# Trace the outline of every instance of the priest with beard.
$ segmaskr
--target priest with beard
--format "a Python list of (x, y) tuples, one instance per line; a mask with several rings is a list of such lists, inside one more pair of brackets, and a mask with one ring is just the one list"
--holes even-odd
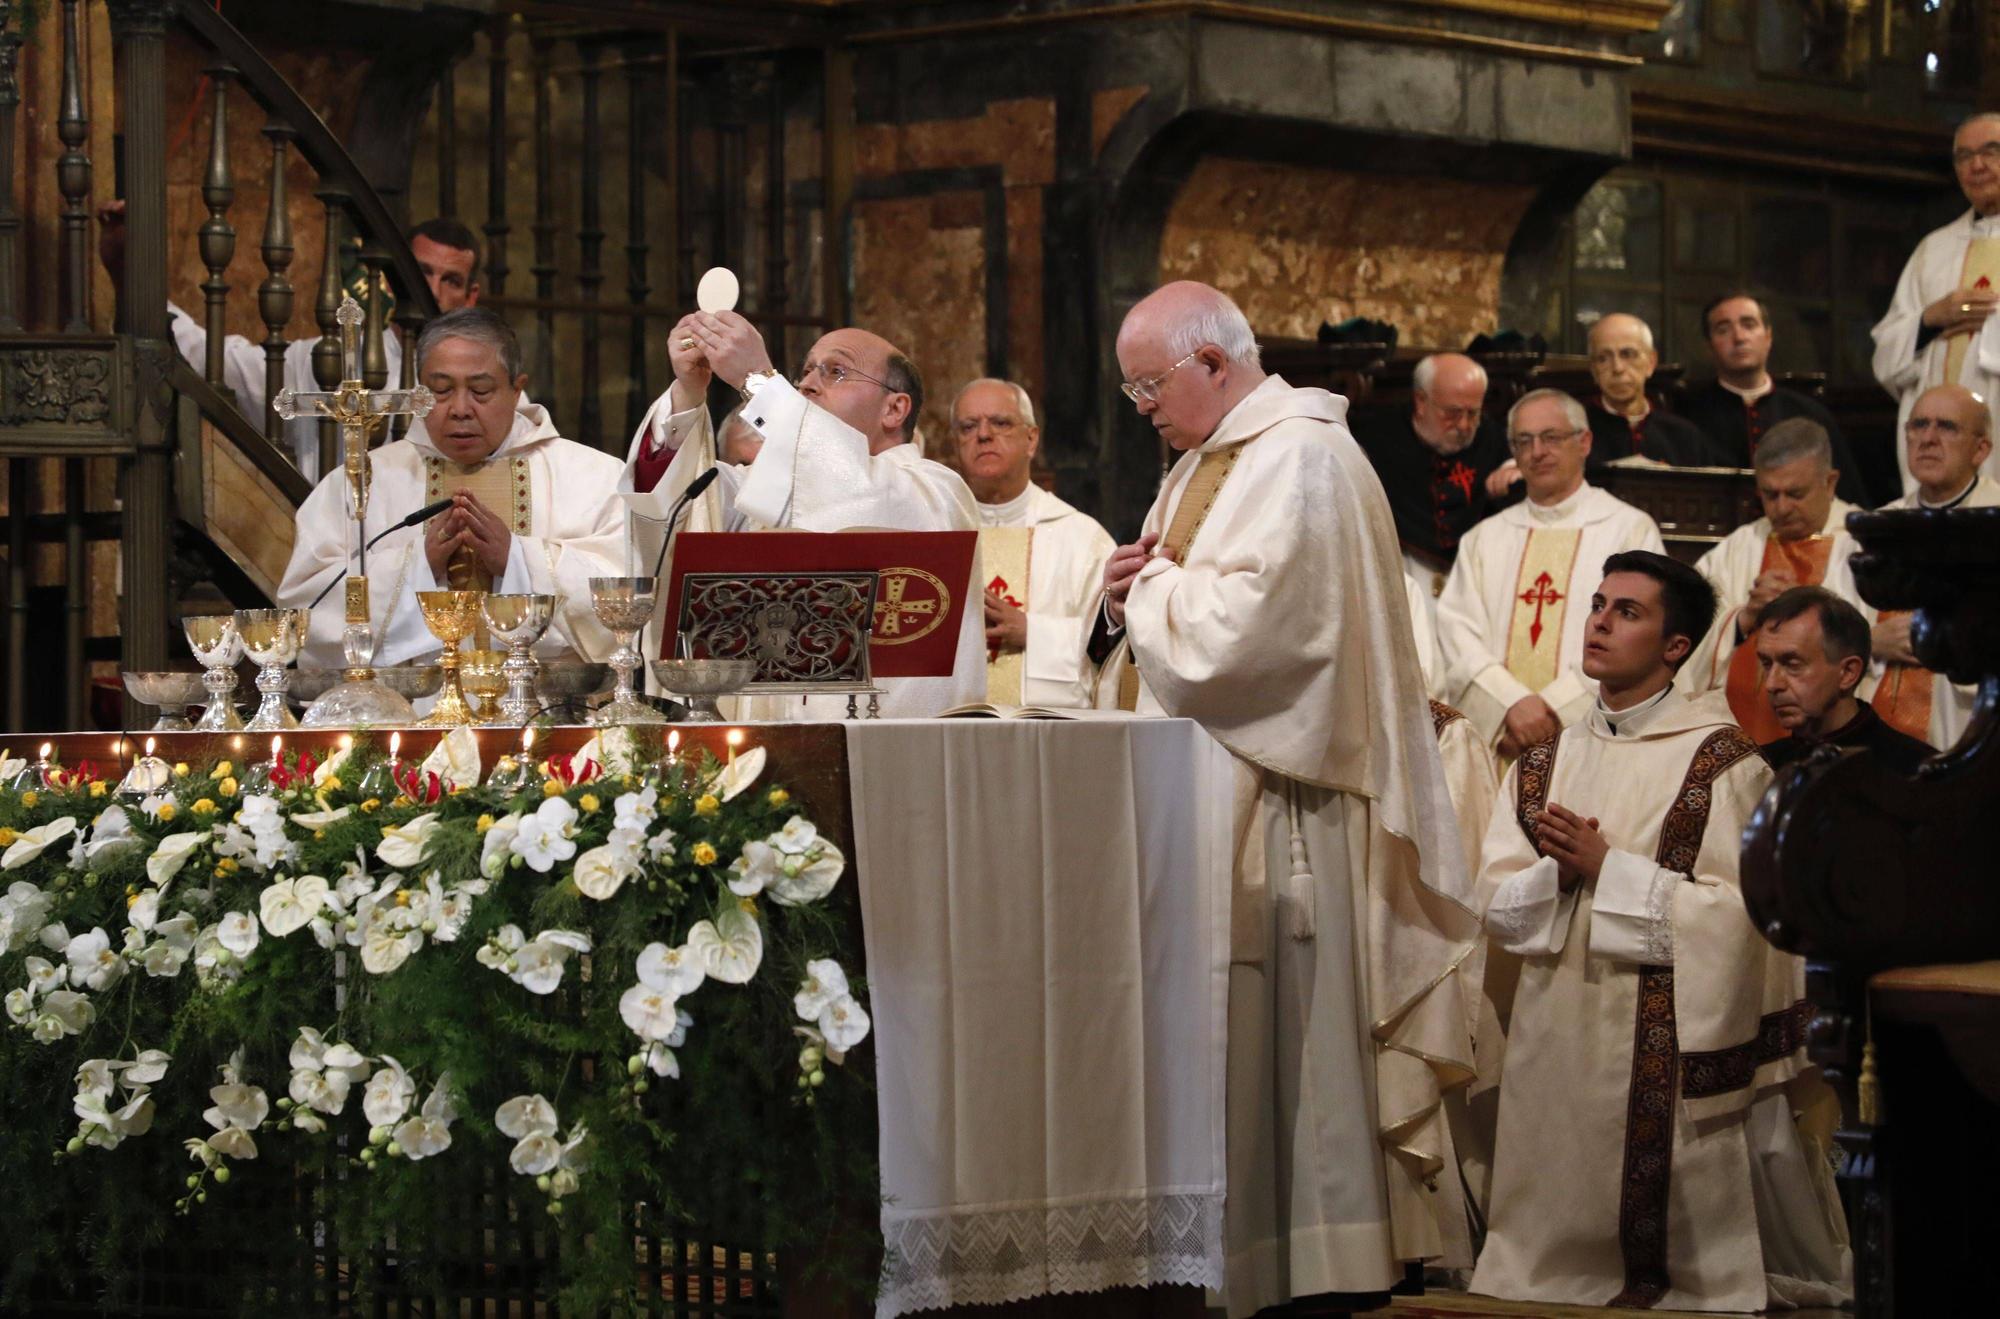
[[(438, 652), (440, 643), (424, 622), (415, 594), (435, 588), (549, 594), (558, 599), (557, 614), (535, 653), (546, 658), (607, 656), (614, 643), (593, 612), (588, 579), (626, 572), (623, 507), (611, 496), (621, 469), (614, 458), (560, 436), (545, 409), (524, 399), (526, 379), (517, 338), (501, 316), (483, 307), (465, 307), (430, 321), (417, 341), (418, 380), (435, 395), (434, 407), (403, 439), (371, 451), (372, 485), (362, 534), (369, 540), (425, 505), (450, 497), (453, 505), (421, 526), (393, 531), (367, 552), (377, 665), (401, 664)], [(313, 607), (303, 663), (340, 667), (345, 594), (333, 584), (358, 569), (348, 476), (338, 469), (323, 478), (299, 510), (293, 554), (277, 595), (281, 606)]]

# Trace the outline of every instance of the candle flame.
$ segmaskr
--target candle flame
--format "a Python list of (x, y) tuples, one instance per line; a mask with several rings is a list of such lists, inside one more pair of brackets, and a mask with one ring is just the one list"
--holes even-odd
[(680, 741), (680, 735), (678, 730), (671, 730), (668, 735), (667, 740), (667, 748), (670, 754), (678, 753), (677, 752)]
[(54, 745), (48, 741), (41, 744), (39, 751), (39, 758), (43, 760), (47, 760), (51, 754)]
[(271, 748), (272, 759), (275, 763), (280, 756), (282, 744), (282, 735), (274, 735), (272, 739)]
[(351, 750), (354, 740), (352, 734), (343, 732), (337, 740), (337, 744), (340, 750), (344, 751)]
[(145, 755), (150, 758), (154, 755), (156, 739), (150, 737), (146, 740), (145, 747)]
[(522, 737), (522, 751), (525, 760), (533, 744), (535, 731), (533, 727), (524, 727)]
[(740, 746), (744, 739), (744, 732), (739, 729), (730, 729), (726, 735), (726, 742), (732, 748)]
[(399, 758), (400, 744), (400, 732), (392, 732), (390, 739), (390, 759), (394, 760)]

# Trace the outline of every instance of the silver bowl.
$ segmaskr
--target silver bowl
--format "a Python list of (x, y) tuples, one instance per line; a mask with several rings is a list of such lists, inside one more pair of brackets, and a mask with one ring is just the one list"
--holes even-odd
[(185, 717), (186, 707), (203, 703), (207, 695), (201, 672), (173, 671), (124, 672), (123, 681), (128, 694), (139, 704), (160, 708), (161, 713), (153, 731), (187, 730), (192, 726)]
[(443, 671), (438, 665), (395, 665), (375, 669), (376, 679), (400, 696), (412, 701), (436, 695), (442, 687)]
[(650, 666), (654, 679), (666, 691), (688, 699), (687, 722), (717, 722), (722, 718), (715, 702), (718, 696), (737, 692), (755, 678), (757, 666), (754, 660), (706, 658), (702, 659), (673, 659), (652, 661)]
[(612, 676), (608, 664), (571, 660), (556, 660), (541, 663), (537, 686), (539, 694), (547, 701), (571, 701), (603, 691)]
[(289, 696), (300, 706), (309, 705), (342, 679), (342, 670), (302, 666), (295, 670), (289, 688)]

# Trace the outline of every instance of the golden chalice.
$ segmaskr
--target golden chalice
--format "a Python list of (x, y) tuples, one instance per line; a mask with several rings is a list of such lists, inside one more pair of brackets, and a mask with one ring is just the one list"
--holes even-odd
[(497, 699), (507, 690), (508, 682), (504, 667), (508, 659), (508, 652), (494, 649), (476, 649), (463, 652), (460, 658), (460, 675), (461, 687), (471, 700), (474, 721), (481, 724), (505, 722), (500, 713)]
[(472, 632), (480, 614), (483, 592), (442, 590), (416, 592), (427, 628), (444, 644), (438, 664), (442, 674), (441, 689), (431, 712), (416, 726), (435, 728), (459, 727), (475, 722), (474, 711), (467, 702), (460, 684), (459, 643)]

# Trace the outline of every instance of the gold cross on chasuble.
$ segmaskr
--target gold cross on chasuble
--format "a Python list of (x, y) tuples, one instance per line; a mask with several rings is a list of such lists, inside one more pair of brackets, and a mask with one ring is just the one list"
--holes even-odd
[[(532, 480), (527, 458), (521, 457), (472, 465), (459, 464), (439, 457), (426, 457), (426, 504), (463, 490), (469, 491), (488, 509), (501, 518), (515, 535), (529, 535), (532, 528)], [(449, 589), (491, 591), (493, 578), (470, 547), (461, 547), (449, 561), (446, 573)]]
[[(1027, 606), (1032, 558), (1033, 527), (985, 527), (979, 532), (981, 564), (991, 575), (984, 588), (1024, 611)], [(1017, 705), (1023, 702), (1024, 651), (995, 652), (989, 649), (987, 702), (1001, 705)]]
[[(1175, 508), (1174, 516), (1154, 553), (1182, 564), (1236, 462), (1251, 440), (1202, 453)], [(1141, 681), (1138, 669), (1130, 654), (1128, 637), (1126, 662), (1119, 675), (1119, 709), (1135, 711)]]
[(1571, 593), (1571, 577), (1581, 538), (1581, 528), (1536, 528), (1529, 533), (1517, 570), (1505, 660), (1508, 671), (1531, 690), (1539, 692), (1555, 679), (1561, 667), (1563, 626)]

